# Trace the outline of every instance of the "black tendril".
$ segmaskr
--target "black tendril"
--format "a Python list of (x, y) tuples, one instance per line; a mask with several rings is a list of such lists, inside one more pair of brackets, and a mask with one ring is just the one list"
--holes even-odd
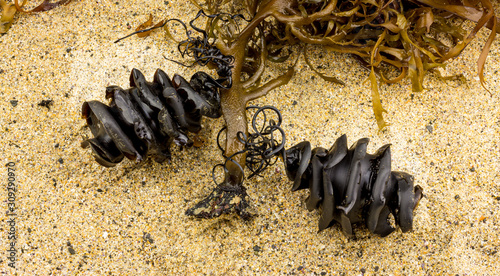
[[(246, 166), (251, 172), (247, 179), (257, 176), (262, 176), (261, 173), (276, 163), (280, 155), (284, 155), (284, 148), (286, 141), (284, 130), (281, 128), (282, 116), (277, 107), (269, 106), (260, 107), (256, 106), (249, 106), (246, 110), (256, 110), (252, 119), (252, 132), (247, 136), (242, 132), (237, 132), (237, 138), (241, 143), (245, 144), (244, 150), (235, 153), (230, 156), (225, 156), (225, 151), (221, 144), (221, 134), (226, 130), (226, 126), (220, 130), (217, 136), (217, 145), (221, 151), (225, 160), (224, 164), (217, 164), (213, 169), (212, 176), (216, 184), (222, 184), (217, 182), (215, 174), (217, 168), (221, 167), (227, 173), (227, 163), (232, 162), (237, 165), (244, 175), (244, 169), (238, 162), (233, 159), (235, 155), (246, 153)], [(276, 122), (270, 116), (265, 113), (270, 111), (274, 112), (278, 118)], [(260, 127), (258, 121), (260, 115), (262, 120)]]
[[(247, 168), (253, 173), (249, 175), (249, 179), (256, 175), (261, 176), (260, 174), (270, 166), (276, 163), (279, 157), (279, 153), (284, 152), (284, 148), (286, 141), (284, 130), (281, 127), (282, 119), (282, 115), (276, 107), (270, 106), (259, 107), (255, 106), (251, 106), (246, 109), (257, 109), (252, 119), (252, 128), (254, 132), (247, 137), (242, 133), (239, 133), (238, 138), (240, 141), (245, 143), (245, 148), (247, 153), (246, 160)], [(268, 119), (265, 111), (272, 111), (279, 117), (277, 122), (272, 119)], [(260, 115), (262, 115), (263, 123), (259, 130), (257, 120)]]
[[(234, 15), (226, 13), (221, 13), (208, 15), (201, 9), (193, 20), (189, 21), (189, 25), (192, 29), (201, 34), (201, 36), (193, 37), (188, 29), (188, 26), (182, 21), (176, 18), (167, 20), (161, 25), (134, 32), (126, 36), (115, 41), (116, 43), (133, 35), (154, 30), (155, 29), (162, 28), (172, 21), (181, 24), (185, 31), (187, 39), (180, 42), (177, 47), (180, 53), (183, 58), (189, 57), (195, 60), (190, 64), (185, 64), (175, 60), (170, 59), (164, 56), (165, 59), (186, 67), (191, 67), (195, 65), (205, 66), (209, 64), (214, 64), (219, 78), (212, 81), (220, 88), (229, 89), (232, 85), (232, 72), (234, 57), (229, 55), (222, 54), (215, 44), (216, 40), (214, 39), (210, 40), (210, 35), (204, 30), (196, 26), (194, 23), (199, 17), (206, 17), (213, 21), (216, 19), (226, 22), (239, 18), (249, 22), (250, 20), (245, 19), (243, 15), (239, 14)], [(236, 28), (240, 28), (237, 24)]]

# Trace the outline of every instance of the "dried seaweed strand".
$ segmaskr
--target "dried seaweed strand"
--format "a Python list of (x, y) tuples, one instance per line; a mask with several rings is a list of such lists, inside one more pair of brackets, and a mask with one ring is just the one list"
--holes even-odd
[(62, 5), (65, 5), (71, 2), (71, 0), (61, 0), (57, 2), (51, 3), (50, 0), (45, 0), (39, 5), (31, 10), (24, 10), (23, 7), (27, 1), (28, 0), (23, 0), (23, 4), (19, 5), (18, 0), (15, 0), (15, 5), (18, 11), (25, 13), (30, 13), (43, 12), (48, 11)]
[(0, 18), (0, 34), (5, 34), (10, 28), (13, 22), (15, 15), (18, 11), (24, 13), (32, 13), (48, 11), (59, 6), (68, 4), (72, 0), (63, 0), (53, 3), (48, 0), (44, 0), (41, 4), (29, 11), (23, 9), (23, 7), (27, 2), (29, 0), (24, 0), (20, 5), (18, 0), (15, 0), (13, 4), (8, 3), (4, 0), (0, 0), (0, 6), (2, 9), (2, 14)]

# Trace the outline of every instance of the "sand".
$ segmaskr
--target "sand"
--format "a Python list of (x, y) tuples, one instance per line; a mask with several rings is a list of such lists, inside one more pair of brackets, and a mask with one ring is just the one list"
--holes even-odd
[[(307, 212), (304, 202), (307, 191), (290, 192), (291, 185), (281, 163), (266, 172), (264, 178), (255, 178), (244, 182), (257, 215), (252, 221), (246, 222), (233, 215), (205, 221), (189, 218), (183, 212), (209, 193), (214, 186), (210, 176), (211, 168), (222, 160), (214, 140), (223, 120), (204, 119), (202, 135), (207, 141), (201, 148), (180, 149), (174, 146), (171, 163), (159, 164), (149, 160), (139, 164), (126, 160), (114, 168), (104, 168), (97, 164), (89, 151), (79, 145), (90, 133), (81, 117), (81, 104), (87, 100), (104, 100), (104, 88), (109, 85), (128, 87), (130, 70), (137, 67), (150, 81), (156, 68), (188, 77), (201, 68), (184, 68), (163, 58), (178, 58), (174, 43), (167, 42), (160, 31), (145, 39), (133, 37), (116, 44), (112, 41), (129, 33), (152, 13), (155, 19), (178, 17), (187, 20), (196, 14), (196, 9), (185, 1), (155, 1), (76, 1), (48, 12), (34, 15), (18, 15), (10, 31), (0, 38), (0, 136), (0, 162), (13, 166), (2, 166), (0, 197), (0, 273), (11, 275), (189, 275), (193, 273), (214, 275), (285, 274), (329, 275), (495, 275), (500, 269), (500, 187), (500, 94), (498, 72), (500, 68), (500, 39), (494, 42), (486, 64), (485, 75), (491, 94), (482, 88), (477, 77), (476, 61), (489, 31), (481, 31), (469, 48), (442, 72), (447, 75), (463, 73), (467, 81), (441, 81), (432, 73), (425, 78), (425, 92), (412, 93), (409, 81), (379, 88), (387, 112), (385, 119), (392, 124), (379, 134), (371, 106), (371, 94), (367, 80), (368, 73), (346, 57), (327, 54), (325, 59), (315, 61), (323, 70), (344, 80), (345, 86), (328, 83), (319, 78), (302, 61), (297, 75), (289, 84), (258, 100), (257, 104), (275, 105), (283, 114), (288, 147), (303, 140), (309, 140), (315, 146), (329, 147), (337, 137), (346, 133), (350, 144), (363, 137), (371, 138), (368, 153), (387, 143), (392, 143), (393, 169), (412, 173), (425, 194), (415, 213), (413, 232), (403, 233), (399, 230), (384, 238), (370, 234), (365, 227), (355, 227), (356, 238), (345, 238), (338, 224), (317, 234), (318, 212)], [(15, 242), (15, 269), (9, 266), (10, 243)], [(13, 195), (8, 190), (9, 167), (17, 188)], [(9, 196), (15, 196), (15, 216), (9, 215)], [(53, 100), (50, 109), (39, 105), (43, 100)], [(16, 237), (9, 240), (12, 218)], [(270, 70), (271, 76), (279, 74), (277, 70)]]

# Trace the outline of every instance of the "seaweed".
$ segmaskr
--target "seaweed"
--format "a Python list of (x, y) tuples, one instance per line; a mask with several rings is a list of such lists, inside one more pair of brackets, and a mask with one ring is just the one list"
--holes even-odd
[[(421, 3), (393, 0), (365, 1), (306, 1), (278, 0), (260, 1), (246, 1), (246, 9), (251, 18), (245, 25), (240, 26), (233, 20), (228, 20), (226, 14), (215, 14), (208, 17), (205, 31), (223, 55), (234, 56), (232, 72), (233, 86), (229, 89), (221, 91), (221, 104), (227, 127), (225, 154), (230, 155), (244, 150), (244, 144), (238, 141), (238, 132), (248, 135), (245, 110), (248, 102), (263, 96), (272, 90), (287, 83), (294, 74), (294, 66), (290, 67), (285, 73), (261, 86), (257, 84), (264, 71), (271, 52), (276, 53), (287, 47), (299, 44), (314, 45), (322, 45), (336, 52), (352, 54), (364, 66), (368, 68), (372, 94), (373, 109), (380, 131), (387, 125), (383, 117), (385, 110), (382, 106), (378, 89), (378, 82), (393, 83), (410, 77), (413, 91), (422, 91), (424, 76), (428, 71), (444, 66), (446, 61), (459, 55), (482, 27), (489, 26), (496, 31), (496, 21), (491, 4), (488, 0), (461, 3), (457, 1), (449, 2), (466, 8), (473, 6), (476, 11), (475, 18), (478, 22), (472, 31), (468, 33), (462, 30), (460, 26), (450, 24), (451, 20), (459, 20), (458, 16), (439, 6), (428, 6)], [(242, 185), (243, 174), (240, 169), (246, 162), (244, 153), (228, 164), (225, 183), (229, 185)], [(492, 31), (478, 61), (480, 78), (483, 85), (482, 68), (487, 53), (496, 33)], [(395, 77), (386, 77), (395, 70), (399, 73)], [(196, 18), (206, 14), (200, 11)], [(240, 166), (232, 165), (237, 162)]]
[[(246, 44), (246, 52), (257, 58), (261, 54), (268, 60), (276, 60), (274, 53), (279, 53), (284, 47), (301, 43), (309, 45), (321, 45), (335, 52), (352, 54), (368, 72), (372, 94), (373, 110), (380, 131), (388, 125), (382, 116), (386, 111), (382, 106), (378, 89), (379, 82), (386, 83), (396, 83), (408, 77), (412, 83), (412, 91), (419, 92), (424, 90), (424, 77), (428, 72), (445, 66), (445, 62), (458, 56), (474, 38), (479, 30), (485, 27), (493, 30), (489, 36), (478, 59), (478, 73), (481, 84), (487, 91), (484, 75), (484, 68), (488, 52), (496, 35), (500, 31), (491, 2), (487, 0), (466, 1), (454, 0), (433, 1), (429, 0), (382, 0), (360, 1), (334, 0), (270, 0), (266, 1), (256, 0), (243, 2), (246, 11), (253, 17), (242, 32), (229, 34), (237, 38), (230, 41), (219, 41), (218, 47), (226, 50), (228, 55), (237, 48), (234, 44)], [(262, 30), (266, 33), (263, 37), (264, 47), (259, 49), (253, 46), (256, 40), (247, 36), (253, 30)], [(462, 20), (469, 20), (478, 23), (470, 32), (464, 31), (459, 23), (453, 23)], [(306, 63), (325, 80), (340, 84), (344, 82), (337, 77), (326, 77), (315, 70), (305, 55)], [(214, 4), (206, 3), (207, 10), (215, 12), (210, 8)], [(396, 77), (387, 77), (397, 71)], [(207, 23), (207, 29), (215, 27)], [(218, 13), (223, 2), (220, 2)]]
[[(178, 47), (182, 57), (190, 57), (195, 60), (187, 66), (201, 65), (216, 69), (220, 79), (215, 81), (220, 97), (221, 112), (226, 124), (224, 144), (219, 143), (225, 159), (223, 166), (224, 179), (205, 200), (196, 205), (204, 208), (202, 217), (211, 217), (230, 212), (245, 214), (241, 204), (234, 204), (233, 199), (246, 199), (244, 186), (244, 168), (250, 165), (250, 170), (257, 176), (260, 172), (258, 163), (253, 163), (253, 157), (247, 138), (252, 136), (249, 132), (247, 110), (249, 102), (264, 96), (271, 91), (288, 83), (293, 76), (299, 59), (303, 53), (306, 63), (313, 68), (307, 55), (308, 45), (318, 45), (339, 53), (351, 54), (362, 67), (368, 69), (367, 78), (370, 82), (374, 114), (380, 131), (388, 125), (383, 118), (384, 110), (378, 88), (380, 83), (395, 83), (407, 78), (411, 81), (413, 91), (424, 91), (424, 76), (429, 72), (445, 66), (447, 61), (458, 56), (474, 38), (479, 30), (485, 27), (493, 30), (485, 44), (478, 60), (478, 72), (482, 86), (486, 87), (483, 73), (486, 57), (498, 29), (490, 0), (463, 1), (455, 0), (432, 1), (424, 0), (364, 0), (360, 1), (334, 0), (252, 0), (225, 5), (225, 1), (214, 0), (197, 6), (208, 6), (208, 13), (202, 10), (187, 24), (178, 19), (169, 19), (150, 28), (139, 30), (123, 38), (161, 28), (172, 38), (169, 24), (177, 21), (185, 30), (187, 39), (179, 42)], [(281, 75), (262, 84), (263, 76), (269, 61), (283, 63), (286, 67)], [(474, 28), (467, 33), (460, 24), (464, 19), (477, 22)], [(315, 70), (323, 79), (343, 84), (342, 78), (320, 74)], [(188, 25), (196, 32), (188, 31)]]
[(18, 1), (19, 0), (15, 0), (14, 3), (9, 3), (5, 0), (0, 0), (0, 6), (2, 9), (2, 15), (0, 18), (0, 34), (5, 34), (10, 28), (13, 22), (15, 15), (18, 11), (24, 13), (32, 13), (43, 12), (51, 10), (59, 6), (68, 4), (72, 0), (62, 0), (53, 3), (49, 0), (45, 0), (40, 4), (31, 10), (27, 10), (23, 9), (28, 0), (24, 0), (20, 5)]
[[(148, 20), (138, 26), (135, 30), (137, 33), (138, 31), (137, 35), (139, 37), (146, 37), (150, 35), (152, 31), (153, 30), (149, 30), (149, 32), (147, 29), (151, 28), (153, 25), (153, 28), (156, 28), (164, 24), (164, 21), (162, 20), (155, 24), (153, 24), (153, 17), (151, 13)], [(138, 32), (143, 30), (145, 30), (147, 31), (143, 32)]]
[(18, 0), (15, 0), (15, 5), (19, 12), (29, 13), (42, 12), (48, 11), (62, 5), (65, 5), (71, 2), (71, 0), (61, 0), (53, 3), (49, 0), (44, 0), (41, 4), (30, 10), (24, 10), (23, 7), (27, 0), (23, 0), (23, 2), (20, 6), (18, 3)]
[[(258, 176), (268, 168), (276, 163), (283, 152), (286, 142), (284, 130), (281, 128), (282, 118), (281, 114), (278, 109), (272, 106), (266, 106), (262, 107), (254, 106), (249, 106), (246, 110), (255, 110), (251, 122), (253, 132), (247, 136), (241, 132), (238, 133), (238, 140), (244, 145), (244, 149), (229, 156), (225, 155), (225, 150), (221, 144), (221, 134), (226, 132), (227, 127), (222, 128), (217, 137), (217, 144), (225, 160), (224, 163), (215, 165), (212, 171), (212, 178), (217, 186), (208, 196), (186, 211), (186, 215), (202, 218), (210, 218), (217, 217), (223, 214), (236, 213), (244, 219), (250, 219), (253, 214), (247, 210), (249, 203), (249, 198), (243, 185), (228, 185), (223, 181), (219, 183), (216, 176), (216, 170), (221, 167), (224, 176), (228, 171), (228, 164), (232, 164), (238, 167), (244, 179), (245, 170), (235, 159), (236, 156), (245, 154), (247, 169), (252, 172), (247, 178)], [(267, 113), (271, 110), (272, 114)]]
[(0, 18), (0, 34), (5, 34), (10, 28), (13, 22), (15, 14), (16, 14), (17, 10), (15, 5), (9, 3), (5, 1), (7, 0), (0, 0), (0, 6), (2, 9), (2, 14)]

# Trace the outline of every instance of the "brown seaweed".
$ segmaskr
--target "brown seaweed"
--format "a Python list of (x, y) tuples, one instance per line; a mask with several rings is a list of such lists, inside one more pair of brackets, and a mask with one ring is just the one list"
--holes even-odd
[[(151, 13), (148, 20), (138, 26), (135, 30), (137, 32), (137, 36), (140, 37), (145, 37), (149, 36), (154, 29), (159, 27), (163, 25), (164, 24), (164, 20), (157, 22), (159, 23), (153, 24), (153, 17)], [(138, 32), (143, 30), (147, 30), (143, 32)], [(153, 29), (149, 30), (146, 29), (151, 29), (149, 28), (153, 27)]]
[(246, 110), (253, 110), (254, 114), (251, 121), (251, 132), (247, 136), (240, 131), (238, 139), (244, 146), (243, 150), (227, 156), (221, 142), (221, 134), (226, 132), (226, 126), (221, 130), (217, 137), (217, 144), (226, 162), (215, 165), (212, 171), (212, 177), (217, 186), (210, 195), (185, 212), (187, 215), (201, 218), (210, 218), (217, 217), (223, 214), (236, 213), (241, 217), (245, 219), (251, 218), (252, 214), (247, 210), (249, 200), (246, 192), (246, 188), (242, 185), (231, 186), (224, 182), (218, 183), (216, 175), (216, 169), (221, 168), (224, 175), (228, 169), (228, 164), (232, 164), (239, 168), (242, 175), (246, 174), (244, 168), (237, 162), (235, 157), (244, 154), (246, 159), (246, 168), (252, 172), (247, 178), (258, 176), (268, 168), (276, 163), (279, 157), (284, 151), (286, 141), (284, 130), (281, 128), (282, 118), (281, 114), (277, 108), (270, 106), (259, 107), (255, 106), (249, 106)]
[(13, 22), (15, 14), (16, 14), (17, 10), (16, 6), (7, 2), (5, 1), (7, 0), (0, 0), (0, 6), (2, 9), (2, 14), (0, 18), (0, 34), (5, 34), (10, 28)]
[[(432, 1), (408, 0), (370, 0), (364, 1), (328, 0), (249, 0), (235, 6), (242, 6), (244, 15), (231, 13), (236, 8), (232, 5), (222, 5), (223, 1), (210, 1), (210, 7), (217, 7), (217, 13), (200, 11), (189, 24), (201, 37), (190, 36), (186, 28), (188, 39), (180, 42), (178, 47), (183, 55), (190, 55), (196, 60), (191, 64), (210, 65), (223, 75), (220, 93), (222, 114), (226, 123), (224, 154), (232, 159), (224, 165), (224, 181), (215, 191), (223, 185), (224, 190), (242, 192), (245, 167), (248, 153), (240, 138), (249, 136), (246, 106), (251, 101), (264, 96), (275, 88), (287, 84), (294, 74), (300, 51), (298, 45), (320, 45), (335, 52), (351, 54), (369, 71), (367, 75), (372, 93), (373, 110), (380, 130), (387, 125), (383, 117), (384, 110), (378, 90), (379, 83), (395, 83), (406, 78), (411, 81), (413, 91), (424, 91), (424, 77), (428, 72), (444, 66), (447, 61), (458, 56), (483, 27), (490, 27), (492, 31), (478, 61), (481, 84), (485, 86), (483, 71), (487, 53), (498, 29), (490, 0), (465, 1), (455, 0)], [(263, 84), (261, 80), (269, 61), (284, 62), (296, 58), (294, 63), (283, 70), (283, 74)], [(472, 31), (466, 32), (453, 21), (472, 20), (477, 22)], [(170, 34), (167, 23), (175, 21), (186, 27), (179, 19), (168, 19), (160, 26), (135, 32), (145, 32), (161, 27)], [(215, 192), (221, 202), (229, 202), (232, 196)], [(205, 211), (211, 214), (220, 213), (215, 209), (215, 204)], [(343, 82), (339, 77), (329, 79)], [(227, 14), (223, 8), (229, 9)]]
[(4, 34), (8, 31), (12, 24), (16, 12), (29, 13), (45, 12), (55, 8), (61, 5), (65, 5), (71, 2), (71, 0), (62, 0), (53, 3), (48, 0), (44, 0), (41, 4), (30, 10), (24, 10), (23, 8), (28, 1), (29, 0), (25, 0), (19, 5), (19, 0), (15, 0), (13, 4), (6, 3), (6, 0), (0, 0), (0, 6), (2, 9), (2, 15), (0, 18), (0, 34)]
[[(380, 131), (387, 125), (383, 117), (384, 109), (381, 104), (377, 83), (394, 83), (406, 78), (411, 79), (413, 91), (418, 92), (424, 90), (424, 77), (428, 72), (444, 66), (446, 61), (458, 56), (474, 38), (480, 29), (487, 27), (493, 30), (485, 44), (478, 60), (478, 74), (482, 86), (487, 90), (484, 77), (484, 67), (487, 55), (496, 34), (500, 31), (490, 0), (463, 1), (459, 0), (444, 0), (440, 1), (424, 0), (384, 0), (362, 1), (332, 0), (271, 0), (267, 1), (251, 0), (244, 3), (248, 13), (253, 15), (252, 20), (244, 29), (262, 30), (266, 33), (263, 37), (265, 47), (257, 48), (252, 45), (260, 45), (244, 35), (245, 31), (232, 35), (236, 38), (229, 42), (218, 42), (221, 49), (226, 45), (243, 43), (240, 38), (247, 40), (246, 51), (255, 58), (262, 54), (267, 59), (272, 60), (272, 48), (277, 49), (300, 42), (305, 44), (322, 45), (336, 52), (353, 54), (368, 70), (372, 93), (373, 109)], [(463, 31), (460, 25), (452, 22), (457, 19), (478, 22), (470, 33)], [(343, 82), (336, 77), (327, 79), (320, 73), (321, 78), (339, 83)], [(386, 77), (394, 71), (398, 72), (394, 78)], [(208, 29), (214, 27), (209, 24)], [(311, 68), (316, 72), (306, 59)]]
[(28, 0), (23, 0), (23, 4), (19, 5), (18, 0), (15, 0), (15, 5), (18, 11), (26, 13), (30, 13), (43, 12), (51, 10), (59, 6), (68, 4), (72, 1), (70, 0), (61, 0), (53, 3), (49, 0), (45, 0), (40, 4), (34, 8), (30, 10), (24, 10), (23, 7), (27, 1)]

